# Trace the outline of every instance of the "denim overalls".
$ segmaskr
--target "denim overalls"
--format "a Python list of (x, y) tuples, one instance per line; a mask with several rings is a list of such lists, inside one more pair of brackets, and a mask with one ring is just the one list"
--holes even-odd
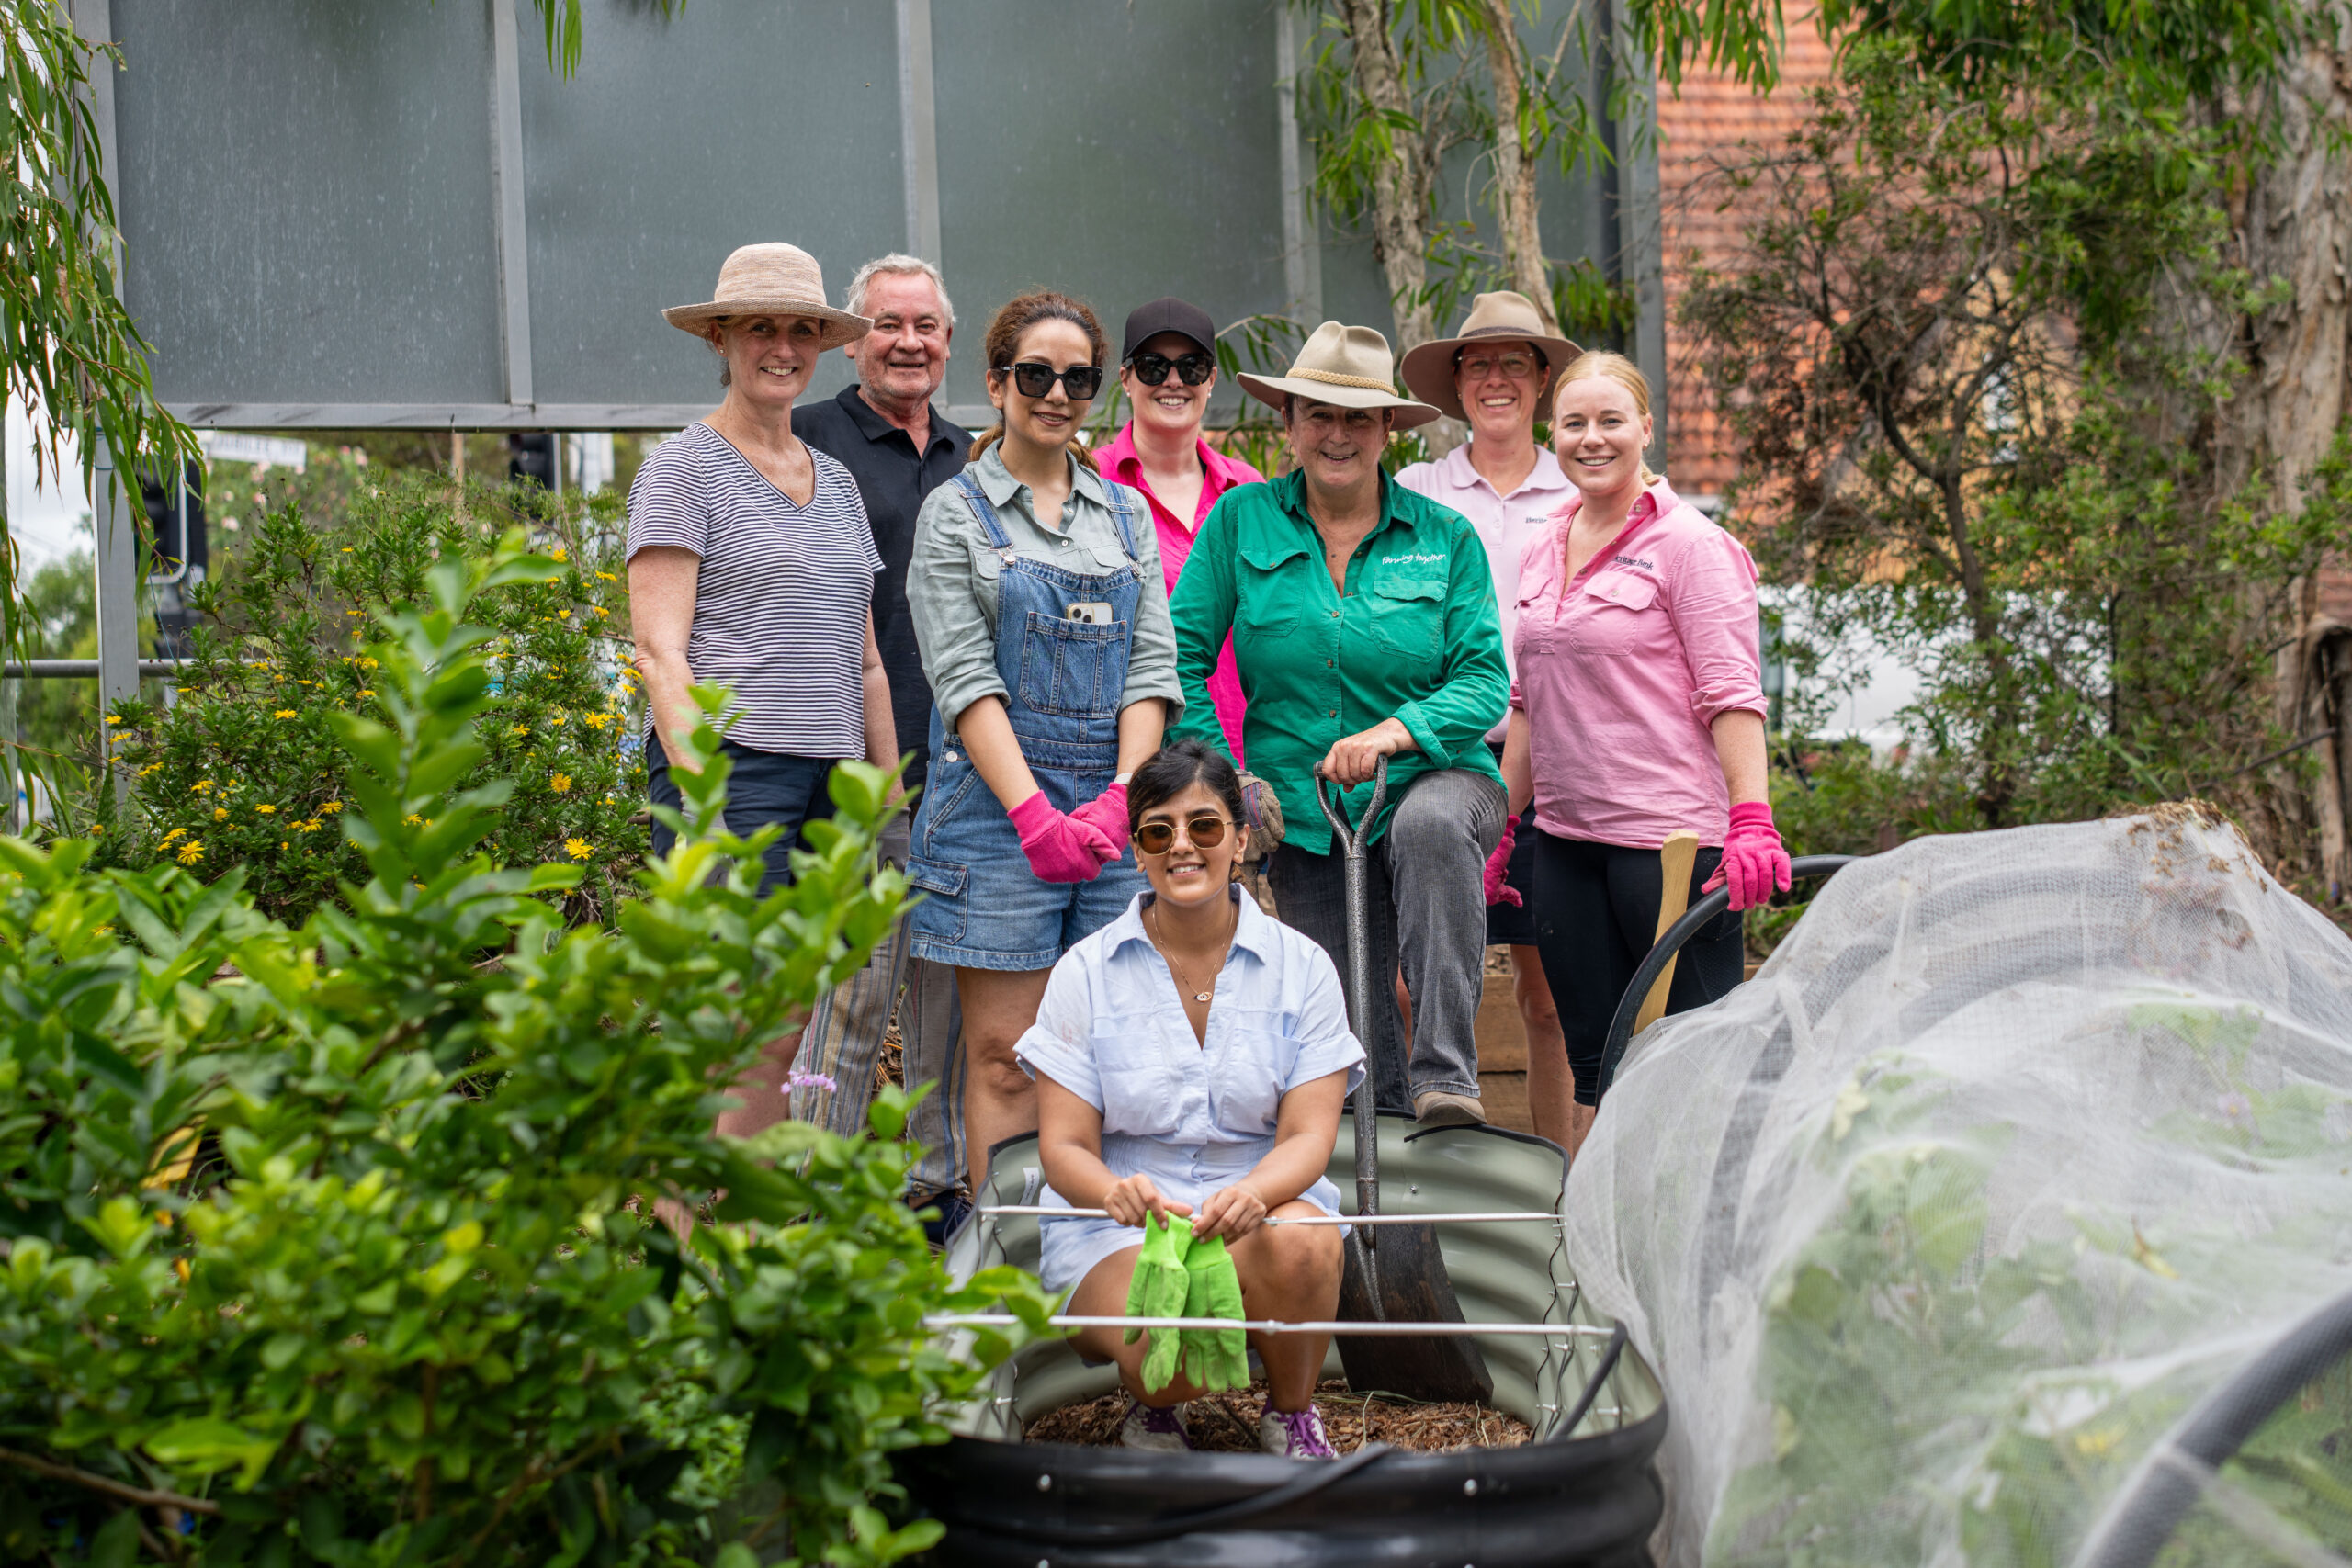
[[(1001, 562), (995, 652), (1008, 717), (1036, 782), (1052, 806), (1066, 812), (1102, 793), (1114, 782), (1132, 633), (1143, 592), (1134, 533), (1143, 505), (1134, 491), (1105, 480), (1104, 487), (1127, 566), (1106, 575), (1080, 574), (1019, 556), (977, 478), (967, 471), (954, 479)], [(908, 880), (923, 899), (910, 915), (912, 954), (926, 961), (982, 969), (1028, 971), (1051, 967), (1075, 942), (1111, 922), (1146, 886), (1131, 844), (1091, 883), (1046, 884), (1034, 874), (1005, 810), (933, 708), (928, 782), (912, 826)], [(1108, 603), (1112, 624), (1099, 626), (1069, 618), (1076, 603)]]

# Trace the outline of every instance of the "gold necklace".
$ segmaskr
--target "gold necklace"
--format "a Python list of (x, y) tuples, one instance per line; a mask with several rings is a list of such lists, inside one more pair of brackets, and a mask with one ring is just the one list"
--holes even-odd
[[(1182, 990), (1191, 990), (1191, 983), (1179, 968), (1170, 950), (1157, 929), (1157, 907), (1156, 902), (1148, 912), (1150, 927), (1149, 933), (1154, 943)], [(1193, 992), (1192, 1000), (1204, 1004), (1211, 1002), (1216, 980), (1213, 976), (1210, 987)], [(1232, 938), (1228, 937), (1226, 944), (1228, 953)], [(1222, 957), (1217, 967), (1221, 975)]]

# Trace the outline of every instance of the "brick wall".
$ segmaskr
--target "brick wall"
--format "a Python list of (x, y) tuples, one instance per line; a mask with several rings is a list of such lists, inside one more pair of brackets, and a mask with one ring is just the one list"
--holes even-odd
[(1718, 211), (1727, 193), (1722, 181), (1700, 183), (1715, 160), (1735, 157), (1741, 144), (1774, 148), (1805, 118), (1808, 90), (1830, 79), (1831, 52), (1806, 12), (1790, 17), (1781, 83), (1769, 96), (1702, 70), (1688, 72), (1679, 93), (1662, 93), (1658, 108), (1665, 285), (1668, 310), (1669, 478), (1678, 492), (1694, 499), (1717, 496), (1736, 471), (1730, 434), (1699, 378), (1680, 325), (1680, 307), (1692, 266), (1727, 266), (1736, 251), (1743, 217), (1737, 205)]

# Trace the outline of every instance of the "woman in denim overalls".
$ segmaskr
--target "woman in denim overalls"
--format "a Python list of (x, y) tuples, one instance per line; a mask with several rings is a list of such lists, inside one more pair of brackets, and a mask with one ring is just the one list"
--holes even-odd
[(1072, 943), (1112, 921), (1143, 886), (1129, 842), (1125, 776), (1154, 753), (1181, 696), (1157, 542), (1138, 495), (1101, 477), (1074, 436), (1101, 382), (1105, 343), (1093, 313), (1079, 301), (1042, 292), (1018, 298), (998, 312), (986, 340), (989, 397), (1004, 419), (976, 444), (970, 467), (927, 499), (919, 516), (908, 588), (910, 611), (934, 698), (930, 771), (913, 826), (907, 877), (922, 899), (909, 917), (915, 956), (956, 966), (967, 1062), (963, 1114), (972, 1156), (1037, 1126), (1034, 1087), (1014, 1058), (1013, 1045), (1034, 1021), (1050, 969)]

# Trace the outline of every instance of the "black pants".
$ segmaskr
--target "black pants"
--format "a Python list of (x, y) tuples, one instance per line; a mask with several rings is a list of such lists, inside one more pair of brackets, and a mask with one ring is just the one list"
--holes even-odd
[[(1556, 837), (1538, 831), (1534, 872), (1535, 941), (1564, 1031), (1577, 1104), (1597, 1105), (1603, 1052), (1610, 1024), (1637, 966), (1653, 946), (1663, 887), (1659, 852)], [(1742, 980), (1744, 961), (1741, 915), (1725, 910), (1680, 950), (1666, 1011), (1681, 1012), (1719, 998)], [(1721, 848), (1702, 848), (1697, 853), (1689, 893), (1692, 901), (1721, 862)]]

